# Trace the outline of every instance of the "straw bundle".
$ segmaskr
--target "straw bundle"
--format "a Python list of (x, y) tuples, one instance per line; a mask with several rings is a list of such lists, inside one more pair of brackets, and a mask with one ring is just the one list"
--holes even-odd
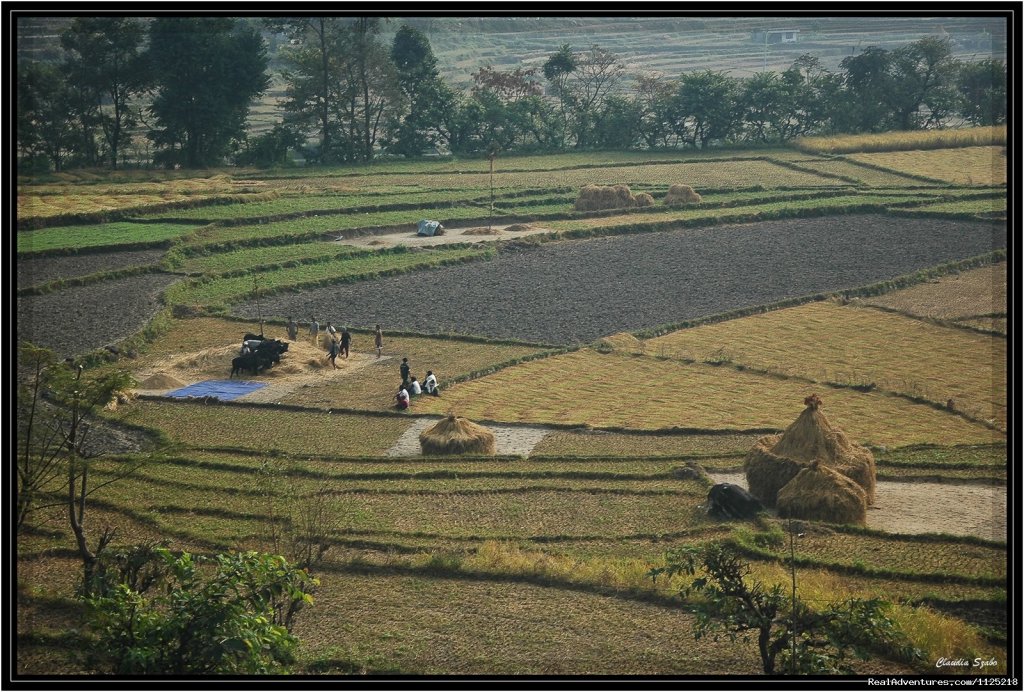
[(699, 193), (695, 192), (689, 185), (679, 184), (672, 184), (669, 189), (664, 200), (664, 204), (669, 205), (700, 203), (702, 199)]
[(779, 516), (841, 523), (864, 524), (866, 520), (867, 501), (866, 494), (860, 486), (848, 477), (826, 466), (820, 461), (816, 461), (803, 470), (778, 493), (777, 508)]
[(780, 435), (761, 438), (747, 455), (744, 465), (751, 493), (768, 505), (772, 505), (779, 490), (803, 468), (815, 460), (855, 481), (864, 491), (869, 505), (874, 503), (876, 475), (874, 458), (870, 450), (849, 440), (841, 429), (832, 425), (820, 410), (821, 400), (815, 395), (804, 400), (807, 406), (798, 418)]
[(614, 186), (586, 185), (580, 191), (574, 207), (578, 211), (591, 211), (607, 209), (629, 208), (636, 206), (636, 201), (628, 186), (619, 184)]
[(653, 206), (655, 202), (654, 198), (648, 193), (637, 193), (634, 197), (635, 207), (646, 207)]
[(426, 455), (444, 455), (469, 453), (480, 454), (495, 454), (495, 436), (489, 429), (449, 412), (447, 417), (422, 432), (419, 437), (422, 453)]

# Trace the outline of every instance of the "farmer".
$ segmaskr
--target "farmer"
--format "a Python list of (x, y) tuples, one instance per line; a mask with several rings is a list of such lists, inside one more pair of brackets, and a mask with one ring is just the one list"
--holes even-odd
[(334, 369), (337, 369), (336, 358), (338, 354), (340, 349), (339, 345), (337, 341), (331, 338), (328, 350), (328, 357)]
[(408, 409), (410, 398), (405, 386), (399, 388), (396, 398), (396, 408), (403, 410)]
[(432, 371), (428, 370), (423, 385), (423, 391), (428, 394), (435, 396), (439, 396), (439, 390), (436, 378)]
[(289, 340), (293, 342), (297, 341), (298, 325), (295, 321), (293, 317), (289, 317), (287, 325), (287, 331)]
[(315, 317), (311, 317), (310, 332), (314, 345), (318, 345), (319, 324)]
[(337, 331), (331, 322), (328, 322), (326, 330), (329, 336), (332, 340), (336, 340), (337, 336)]
[(400, 371), (402, 378), (402, 386), (408, 385), (410, 373), (410, 368), (407, 358), (403, 358), (400, 367)]
[(383, 336), (381, 328), (381, 325), (377, 324), (375, 332), (375, 347), (377, 351), (377, 358), (379, 359), (381, 356), (383, 345)]
[(343, 327), (341, 333), (341, 351), (344, 355), (345, 359), (348, 359), (351, 340), (351, 335), (347, 328), (348, 327)]

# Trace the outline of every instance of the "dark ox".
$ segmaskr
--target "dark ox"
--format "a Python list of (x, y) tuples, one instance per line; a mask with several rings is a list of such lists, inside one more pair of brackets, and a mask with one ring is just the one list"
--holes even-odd
[(257, 375), (260, 370), (268, 368), (274, 364), (280, 362), (280, 356), (277, 354), (265, 354), (258, 351), (257, 352), (237, 357), (232, 360), (232, 369), (229, 378), (244, 371), (249, 371), (253, 376)]
[(709, 491), (707, 508), (708, 514), (725, 519), (748, 519), (753, 517), (764, 508), (760, 502), (742, 487), (728, 483), (721, 483), (713, 486)]

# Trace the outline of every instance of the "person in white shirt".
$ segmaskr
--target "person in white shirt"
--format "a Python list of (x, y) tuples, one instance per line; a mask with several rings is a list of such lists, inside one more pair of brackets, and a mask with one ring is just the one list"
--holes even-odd
[(423, 391), (428, 394), (436, 396), (439, 396), (439, 391), (436, 378), (432, 371), (428, 370), (423, 386)]
[(412, 395), (419, 395), (422, 393), (422, 389), (416, 377), (412, 377), (409, 387), (409, 393)]
[(396, 397), (397, 402), (396, 407), (402, 410), (408, 409), (409, 405), (410, 398), (408, 393), (404, 387), (403, 387), (398, 390)]

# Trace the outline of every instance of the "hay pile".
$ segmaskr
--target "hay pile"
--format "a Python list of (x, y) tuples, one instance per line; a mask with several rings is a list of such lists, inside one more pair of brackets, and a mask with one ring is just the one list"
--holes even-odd
[(519, 232), (524, 231), (528, 231), (532, 230), (532, 226), (528, 224), (518, 223), (507, 226), (505, 230), (510, 231)]
[[(573, 208), (577, 211), (591, 211), (609, 209), (630, 208), (640, 206), (647, 206), (646, 203), (638, 205), (637, 196), (633, 195), (628, 186), (620, 184), (613, 186), (587, 185), (582, 188)], [(647, 193), (640, 193), (641, 197)]]
[(700, 194), (696, 192), (689, 185), (679, 184), (672, 184), (669, 189), (664, 200), (664, 205), (675, 205), (699, 203), (702, 201)]
[(653, 206), (655, 202), (654, 198), (648, 193), (638, 193), (634, 195), (635, 207), (646, 207)]
[(170, 375), (163, 373), (157, 373), (139, 383), (138, 388), (146, 390), (153, 390), (174, 389), (184, 387), (185, 383)]
[[(874, 503), (876, 475), (874, 458), (870, 450), (849, 440), (841, 429), (832, 425), (820, 410), (821, 400), (815, 394), (805, 400), (806, 407), (797, 419), (780, 435), (771, 435), (760, 438), (745, 458), (744, 467), (750, 492), (767, 506), (775, 506), (781, 499), (783, 490), (808, 468), (817, 463), (853, 482), (862, 491), (866, 507)], [(832, 521), (846, 521), (837, 517)]]
[(599, 349), (626, 352), (627, 353), (641, 354), (645, 352), (645, 343), (632, 334), (627, 332), (620, 332), (602, 338), (595, 344)]
[(476, 454), (494, 454), (496, 447), (494, 434), (486, 428), (449, 412), (447, 417), (422, 432), (419, 436), (422, 453), (426, 455), (445, 455), (471, 453)]
[(864, 524), (866, 520), (867, 498), (863, 489), (855, 482), (843, 474), (828, 467), (819, 461), (815, 461), (801, 471), (778, 492), (777, 509), (779, 516), (839, 523)]

